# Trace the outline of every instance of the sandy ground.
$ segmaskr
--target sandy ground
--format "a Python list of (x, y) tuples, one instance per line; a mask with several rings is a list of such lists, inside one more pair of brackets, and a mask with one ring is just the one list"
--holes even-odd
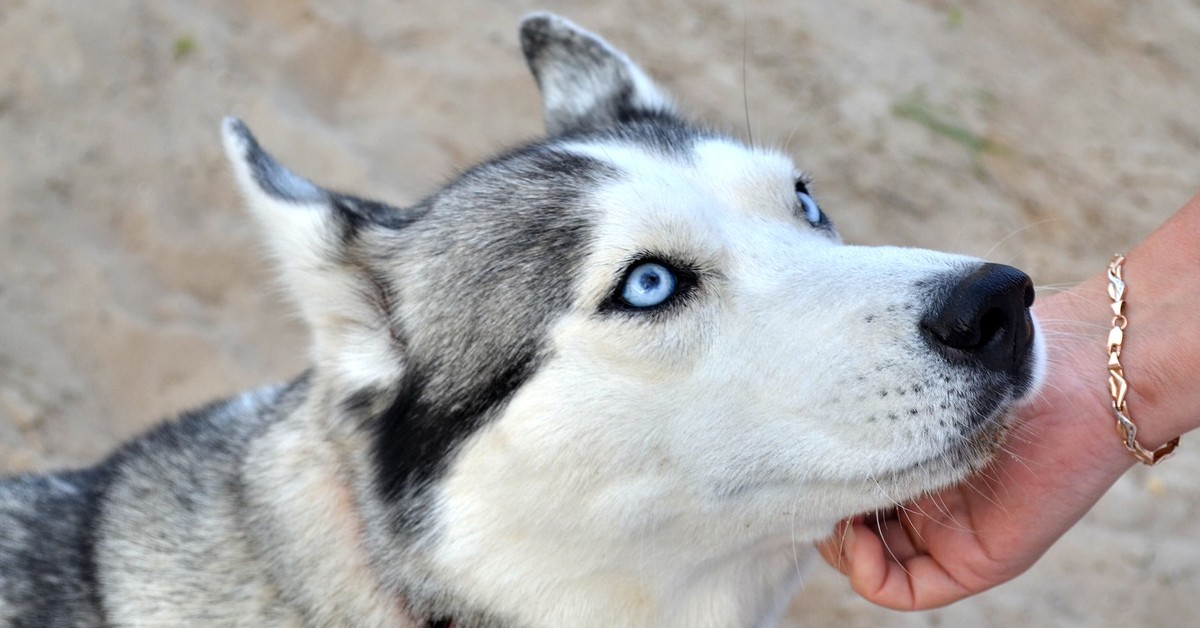
[[(457, 170), (510, 143), (539, 134), (540, 108), (516, 45), (515, 25), (520, 15), (540, 7), (558, 11), (605, 35), (641, 61), (694, 115), (785, 148), (815, 177), (823, 204), (849, 241), (927, 246), (975, 254), (1023, 266), (1042, 285), (1068, 284), (1102, 268), (1111, 252), (1128, 248), (1200, 188), (1200, 7), (1196, 0), (1043, 2), (865, 1), (586, 3), (467, 0), (458, 2), (165, 0), (3, 0), (0, 4), (0, 471), (83, 464), (165, 415), (221, 395), (289, 377), (303, 368), (305, 333), (283, 304), (221, 157), (217, 121), (231, 111), (245, 118), (275, 153), (321, 182), (402, 203), (418, 199)], [(1185, 441), (1185, 452), (1161, 469), (1132, 471), (1035, 569), (1013, 583), (947, 609), (905, 615), (872, 608), (822, 564), (808, 579), (792, 614), (797, 625), (876, 626), (1162, 626), (1190, 624), (1200, 613), (1200, 492), (1189, 479), (1200, 476), (1200, 448)]]

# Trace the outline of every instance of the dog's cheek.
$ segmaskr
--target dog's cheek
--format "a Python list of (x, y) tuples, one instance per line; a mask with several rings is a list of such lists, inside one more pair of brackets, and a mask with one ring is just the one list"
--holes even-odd
[[(554, 361), (516, 394), (502, 415), (467, 439), (437, 489), (438, 545), (433, 560), (445, 579), (475, 594), (491, 596), (495, 582), (521, 574), (532, 582), (544, 577), (547, 567), (582, 568), (585, 563), (601, 564), (614, 557), (590, 556), (588, 548), (621, 547), (655, 520), (656, 505), (664, 500), (664, 487), (672, 484), (651, 468), (661, 461), (653, 455), (652, 438), (643, 417), (620, 408), (604, 410), (600, 402), (616, 393), (607, 388), (567, 399), (575, 389), (594, 387), (578, 379), (579, 372)], [(494, 599), (489, 604), (508, 604), (504, 599)], [(563, 555), (574, 557), (563, 565)]]
[(706, 354), (710, 352), (714, 342), (713, 331), (717, 326), (714, 313), (708, 308), (699, 306), (658, 313), (619, 312), (601, 316), (578, 316), (565, 319), (556, 328), (553, 334), (554, 353), (568, 359), (590, 362), (598, 373), (611, 373), (620, 376), (644, 378), (661, 386), (672, 386), (692, 372)]

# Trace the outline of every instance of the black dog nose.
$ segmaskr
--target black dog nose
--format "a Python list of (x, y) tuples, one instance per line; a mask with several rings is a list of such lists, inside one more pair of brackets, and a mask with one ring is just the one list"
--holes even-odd
[(1029, 276), (1014, 267), (988, 263), (959, 280), (942, 302), (931, 307), (921, 323), (933, 346), (945, 357), (953, 362), (972, 361), (991, 371), (1015, 374), (1024, 361), (1033, 340), (1032, 322), (1028, 310), (1034, 300), (1034, 289)]

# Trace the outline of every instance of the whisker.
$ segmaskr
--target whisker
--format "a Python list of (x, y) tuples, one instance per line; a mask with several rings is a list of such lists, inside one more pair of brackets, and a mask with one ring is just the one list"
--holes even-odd
[(750, 146), (753, 147), (755, 143), (750, 117), (748, 99), (747, 74), (748, 23), (748, 17), (745, 5), (743, 5), (743, 37), (742, 48), (741, 71), (743, 94), (743, 101), (746, 130), (748, 137)]
[(810, 118), (810, 113), (803, 113), (798, 115), (798, 119), (788, 134), (783, 144), (782, 152), (789, 153), (791, 148), (791, 143), (802, 124)]
[[(793, 504), (790, 523), (791, 527), (791, 541), (794, 565), (796, 570), (797, 577), (802, 580), (803, 576), (800, 560), (798, 545), (796, 541), (796, 521), (800, 504), (800, 499), (798, 496)], [(844, 536), (845, 532), (843, 530), (843, 545), (839, 547), (838, 558), (839, 563), (841, 562), (842, 549), (844, 548)], [(837, 567), (841, 567), (840, 563)]]
[(1052, 284), (1035, 285), (1035, 290), (1059, 290), (1072, 289), (1078, 286), (1082, 282), (1076, 281), (1072, 282), (1064, 282)]
[(877, 528), (881, 530), (879, 537), (888, 553), (896, 564), (911, 578), (912, 574), (903, 563), (899, 559), (888, 543), (886, 536), (882, 532), (885, 527), (881, 524), (887, 520), (882, 520), (878, 511), (875, 514)]
[[(924, 539), (919, 530), (910, 512), (904, 511), (898, 514), (898, 519), (901, 515), (907, 520), (909, 525), (906, 529), (909, 534), (915, 536), (923, 545)], [(902, 527), (903, 523), (901, 523)]]
[(990, 257), (1004, 242), (1018, 235), (1035, 227), (1048, 223), (1063, 220), (1059, 218), (1048, 218), (1028, 224), (1013, 231), (995, 243), (985, 254), (980, 256), (985, 259)]
[(944, 495), (940, 493), (931, 495), (931, 499), (942, 513), (946, 516), (947, 521), (933, 520), (937, 524), (948, 529), (960, 532), (972, 532), (969, 526), (959, 521), (950, 508), (948, 504), (946, 504)]

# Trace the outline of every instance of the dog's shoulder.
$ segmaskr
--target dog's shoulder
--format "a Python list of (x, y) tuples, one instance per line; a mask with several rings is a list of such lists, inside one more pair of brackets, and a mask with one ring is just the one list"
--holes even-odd
[(285, 400), (308, 384), (306, 374), (287, 385), (262, 388), (212, 403), (160, 424), (117, 450), (106, 463), (109, 480), (97, 514), (102, 520), (103, 534), (109, 536), (135, 530), (146, 531), (145, 526), (161, 527), (165, 535), (214, 515), (213, 510), (219, 502), (224, 507), (237, 507), (245, 457), (251, 444), (273, 424), (287, 416), (290, 406)]
[(123, 544), (114, 544), (114, 531), (146, 532), (148, 526), (169, 544), (187, 533), (188, 526), (210, 516), (210, 506), (236, 499), (237, 476), (246, 445), (287, 410), (279, 405), (281, 395), (305, 386), (305, 376), (288, 386), (260, 389), (204, 406), (161, 424), (124, 445), (103, 462), (86, 469), (45, 474), (25, 474), (0, 481), (0, 625), (29, 626), (98, 626), (104, 624), (100, 586), (105, 571), (136, 563), (138, 556), (116, 556)]

